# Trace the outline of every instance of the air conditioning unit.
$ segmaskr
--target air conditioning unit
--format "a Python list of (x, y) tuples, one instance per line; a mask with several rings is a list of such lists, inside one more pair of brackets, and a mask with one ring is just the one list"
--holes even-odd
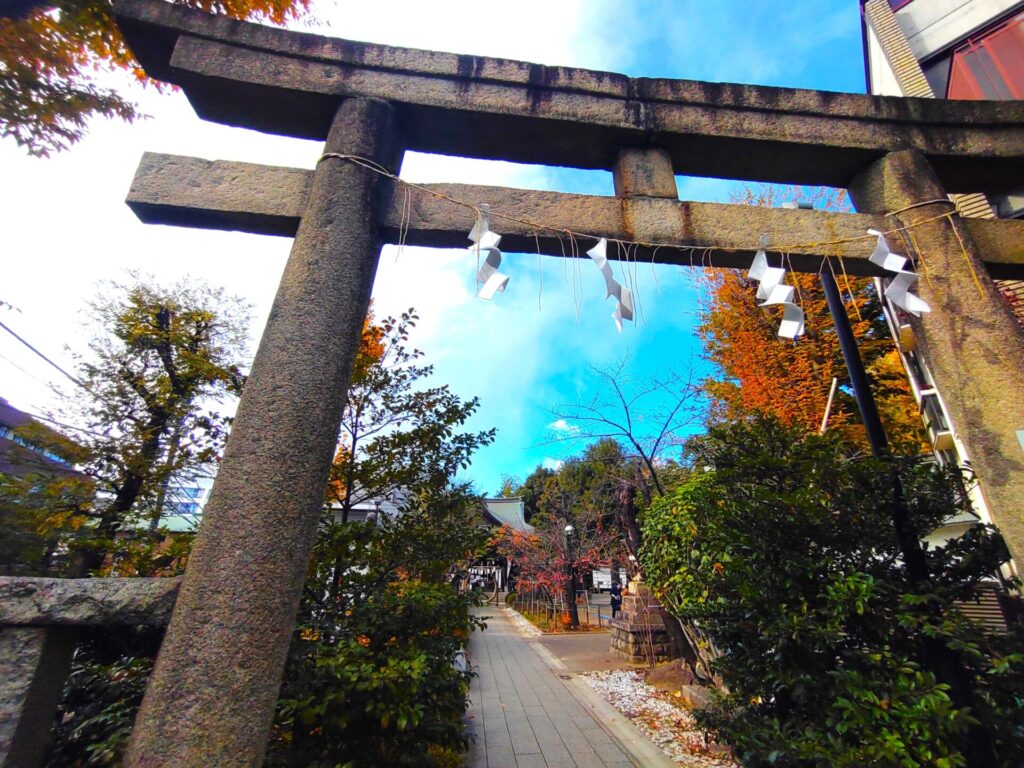
[(922, 395), (920, 403), (921, 410), (930, 438), (932, 446), (935, 451), (953, 450), (954, 446), (953, 435), (940, 402), (936, 394), (931, 393)]

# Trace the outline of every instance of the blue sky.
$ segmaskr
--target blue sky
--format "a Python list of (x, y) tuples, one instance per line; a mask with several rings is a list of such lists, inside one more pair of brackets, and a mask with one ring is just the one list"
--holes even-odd
[[(566, 458), (569, 446), (549, 444), (552, 407), (594, 396), (590, 366), (607, 367), (628, 356), (630, 376), (641, 380), (669, 368), (700, 367), (700, 347), (692, 332), (700, 289), (682, 269), (639, 267), (636, 275), (644, 321), (617, 333), (594, 265), (508, 253), (502, 268), (512, 278), (507, 291), (488, 303), (473, 297), (475, 261), (465, 251), (385, 250), (375, 287), (375, 304), (382, 315), (416, 306), (422, 318), (414, 340), (436, 367), (436, 383), (447, 382), (462, 396), (482, 398), (473, 428), (498, 427), (496, 444), (480, 452), (467, 475), (481, 491), (496, 492), (502, 475), (526, 476), (537, 464)], [(28, 159), (8, 140), (0, 141), (0, 209), (5, 213), (0, 245), (4, 270), (0, 298), (18, 310), (0, 308), (0, 319), (67, 367), (72, 361), (64, 346), (81, 350), (91, 330), (81, 312), (101, 279), (122, 279), (129, 268), (169, 281), (199, 277), (235, 292), (253, 305), (254, 340), (263, 324), (291, 242), (286, 239), (146, 226), (137, 222), (122, 202), (142, 150), (311, 168), (320, 150), (316, 144), (201, 123), (180, 94), (162, 96), (146, 90), (137, 96), (152, 118), (132, 126), (99, 120), (87, 141), (53, 160)], [(632, 76), (667, 77), (864, 92), (859, 4), (853, 0), (806, 3), (724, 0), (522, 0), (514, 4), (454, 2), (313, 2), (320, 33), (363, 40), (621, 72)], [(611, 174), (410, 154), (402, 176), (415, 181), (451, 181), (611, 195)], [(54, 411), (60, 406), (47, 385), (61, 377), (4, 333), (0, 337), (0, 395), (30, 412)], [(742, 185), (723, 180), (679, 178), (681, 199), (725, 200)]]

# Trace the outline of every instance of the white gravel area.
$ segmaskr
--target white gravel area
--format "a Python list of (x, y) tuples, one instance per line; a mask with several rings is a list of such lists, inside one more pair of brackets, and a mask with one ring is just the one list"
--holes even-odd
[(736, 763), (720, 752), (710, 751), (689, 710), (681, 707), (672, 701), (670, 696), (648, 684), (642, 671), (597, 671), (578, 675), (581, 679), (614, 707), (625, 715), (677, 764), (689, 768), (736, 768)]

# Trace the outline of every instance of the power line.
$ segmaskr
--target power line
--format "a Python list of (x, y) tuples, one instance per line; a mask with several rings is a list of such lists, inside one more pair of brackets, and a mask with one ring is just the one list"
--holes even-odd
[(89, 390), (81, 381), (69, 373), (22, 337), (0, 321), (0, 328), (2, 328), (12, 335), (20, 342), (78, 386), (84, 389)]
[(16, 363), (12, 360), (4, 355), (0, 354), (0, 358), (35, 381), (47, 387), (52, 388), (53, 386), (51, 383), (44, 381)]

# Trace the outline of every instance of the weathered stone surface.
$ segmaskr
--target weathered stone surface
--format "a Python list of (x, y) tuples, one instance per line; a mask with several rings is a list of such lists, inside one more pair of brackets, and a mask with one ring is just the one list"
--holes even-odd
[[(846, 271), (853, 275), (883, 275), (867, 259), (874, 245), (870, 238), (829, 246), (826, 254), (813, 243), (863, 237), (868, 228), (889, 229), (893, 222), (883, 215), (835, 213), (642, 198), (627, 199), (460, 184), (425, 185), (431, 190), (458, 199), (488, 203), (496, 214), (505, 212), (522, 219), (543, 222), (553, 230), (535, 232), (530, 226), (494, 216), (492, 224), (503, 235), (502, 248), (508, 253), (541, 251), (544, 255), (562, 257), (570, 252), (557, 231), (583, 227), (596, 236), (633, 240), (637, 221), (642, 221), (647, 236), (655, 225), (657, 241), (717, 250), (708, 253), (645, 247), (635, 249), (637, 259), (673, 265), (748, 267), (760, 233), (767, 233), (771, 243), (787, 246), (794, 270), (818, 273), (826, 256), (842, 257)], [(312, 179), (313, 171), (146, 153), (137, 171), (127, 201), (142, 221), (290, 236), (296, 232)], [(474, 222), (473, 212), (425, 192), (383, 181), (383, 204), (376, 215), (382, 237), (396, 243), (402, 226), (406, 194), (410, 195), (406, 244), (438, 247), (462, 247)], [(964, 222), (982, 252), (990, 274), (997, 278), (1024, 279), (1024, 221), (969, 219)], [(618, 260), (624, 254), (612, 245), (608, 257)], [(837, 260), (833, 268), (842, 274)]]
[[(338, 433), (342, 407), (369, 300), (381, 243), (373, 226), (373, 204), (378, 175), (335, 158), (319, 164), (303, 213), (302, 221), (243, 394), (167, 632), (138, 715), (125, 764), (130, 767), (251, 766), (261, 764)], [(394, 109), (381, 101), (347, 100), (338, 109), (326, 148), (329, 152), (358, 154), (395, 169), (400, 159)]]
[(73, 630), (65, 628), (23, 627), (1, 627), (0, 632), (0, 768), (34, 768), (41, 763), (50, 739), (56, 710), (69, 669), (74, 648)]
[(68, 579), (14, 577), (0, 577), (0, 625), (147, 625), (156, 626), (167, 624), (181, 581), (177, 578), (116, 578)]
[(676, 173), (788, 183), (844, 186), (852, 176), (887, 152), (913, 147), (927, 156), (949, 192), (996, 192), (1018, 183), (1024, 169), (1024, 106), (1019, 102), (983, 102), (896, 98), (680, 80), (633, 79), (617, 74), (350, 42), (213, 17), (157, 0), (118, 0), (116, 19), (149, 75), (181, 85), (200, 117), (234, 125), (309, 138), (324, 139), (338, 98), (373, 97), (399, 104), (409, 132), (409, 149), (553, 165), (611, 169), (622, 146), (656, 143), (668, 152)]
[(672, 165), (671, 157), (666, 150), (659, 148), (628, 147), (621, 150), (613, 168), (613, 179), (615, 195), (621, 198), (641, 196), (667, 198), (678, 201), (678, 191)]
[(313, 171), (236, 162), (217, 161), (145, 152), (141, 160), (127, 198), (128, 204), (141, 220), (150, 223), (242, 231), (258, 234), (295, 236), (313, 180)]
[(871, 211), (895, 211), (916, 205), (897, 216), (904, 225), (927, 221), (913, 230), (927, 276), (919, 280), (915, 289), (933, 310), (914, 323), (920, 349), (936, 380), (954, 432), (964, 444), (993, 520), (1000, 528), (1018, 565), (1024, 564), (1024, 452), (1014, 431), (1024, 429), (1024, 387), (1019, 386), (1024, 368), (1024, 334), (982, 267), (982, 246), (973, 239), (974, 230), (954, 212), (952, 219), (936, 218), (953, 209), (945, 200), (945, 191), (924, 156), (917, 152), (907, 151), (890, 154), (860, 175), (850, 187), (850, 196), (859, 209)]
[(610, 623), (610, 650), (613, 656), (637, 663), (648, 663), (653, 653), (654, 661), (665, 661), (676, 657), (671, 640), (664, 628), (654, 628), (622, 621), (617, 619)]
[(630, 587), (631, 593), (623, 597), (621, 614), (610, 622), (610, 649), (613, 655), (638, 663), (649, 663), (653, 654), (653, 661), (661, 661), (677, 658), (679, 654), (667, 625), (664, 610), (641, 580), (635, 580)]

